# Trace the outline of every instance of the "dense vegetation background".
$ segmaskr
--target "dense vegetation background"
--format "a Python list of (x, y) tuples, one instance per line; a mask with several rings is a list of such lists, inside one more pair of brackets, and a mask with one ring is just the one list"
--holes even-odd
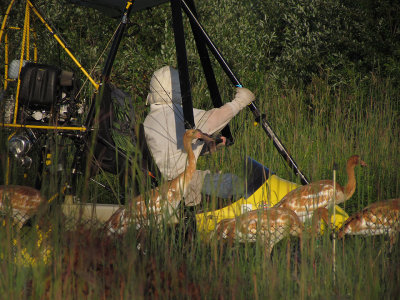
[[(196, 1), (199, 19), (242, 83), (257, 95), (256, 103), (309, 178), (329, 178), (334, 160), (344, 167), (347, 157), (356, 152), (363, 156), (373, 155), (376, 160), (373, 166), (388, 175), (369, 174), (368, 188), (368, 202), (399, 195), (399, 152), (400, 102), (399, 98), (400, 70), (400, 3), (392, 0), (374, 1), (319, 0), (247, 1)], [(152, 72), (165, 64), (177, 67), (169, 2), (156, 7), (132, 14), (126, 35), (123, 39), (112, 70), (111, 81), (131, 95), (134, 102), (136, 118), (140, 123), (148, 110), (144, 104)], [(94, 9), (67, 4), (63, 1), (34, 1), (42, 14), (57, 28), (72, 52), (86, 69), (98, 80), (115, 30), (119, 22)], [(239, 158), (228, 165), (223, 163), (226, 156), (242, 157), (248, 155), (259, 160), (289, 180), (298, 181), (282, 162), (261, 129), (252, 127), (252, 115), (245, 110), (230, 123), (237, 143), (215, 158), (207, 158), (199, 161), (199, 167), (240, 173), (243, 161)], [(89, 101), (94, 90), (76, 66), (38, 19), (32, 15), (31, 24), (37, 34), (36, 42), (38, 49), (38, 61), (74, 71), (83, 86), (81, 97)], [(188, 21), (185, 17), (186, 41), (194, 106), (206, 109), (212, 106)], [(228, 102), (234, 94), (234, 88), (216, 61), (212, 59), (223, 100)], [(22, 27), (24, 18), (24, 1), (17, 1), (11, 12), (8, 25)], [(19, 58), (21, 32), (9, 30), (9, 59)], [(3, 1), (2, 9), (4, 13), (8, 3)], [(0, 47), (0, 55), (4, 56), (4, 47)], [(0, 68), (2, 77), (4, 68), (1, 63)], [(370, 132), (369, 139), (363, 137)]]
[[(344, 169), (346, 158), (356, 152), (363, 156), (372, 155), (377, 159), (373, 166), (388, 175), (369, 174), (368, 188), (368, 202), (399, 195), (399, 151), (400, 103), (398, 90), (400, 81), (400, 3), (391, 0), (377, 1), (316, 0), (250, 1), (225, 0), (221, 1), (196, 1), (199, 19), (242, 83), (257, 95), (256, 105), (266, 114), (267, 119), (297, 161), (304, 174), (310, 178), (329, 178), (334, 160)], [(138, 123), (144, 118), (148, 108), (144, 105), (152, 72), (164, 65), (177, 66), (169, 2), (156, 7), (131, 14), (127, 35), (123, 39), (112, 70), (111, 81), (132, 96)], [(63, 1), (34, 1), (45, 17), (59, 32), (72, 52), (86, 69), (99, 81), (100, 75), (119, 19), (113, 19), (94, 9), (67, 4)], [(199, 167), (241, 173), (243, 155), (249, 155), (267, 165), (283, 177), (294, 181), (298, 180), (280, 159), (261, 129), (251, 126), (253, 116), (245, 110), (230, 123), (237, 143), (215, 158), (207, 158), (199, 160)], [(32, 14), (31, 24), (37, 34), (38, 61), (74, 71), (83, 86), (81, 98), (90, 100), (94, 90), (83, 75), (39, 20)], [(212, 107), (188, 20), (184, 17), (189, 67), (194, 106), (205, 109)], [(228, 102), (234, 94), (234, 88), (216, 61), (212, 59), (223, 100)], [(22, 27), (24, 18), (24, 1), (17, 1), (9, 17), (9, 25)], [(9, 31), (9, 59), (19, 58), (21, 32)], [(222, 162), (232, 156), (237, 157), (229, 165)], [(368, 141), (363, 137), (368, 133), (376, 132), (375, 139), (370, 133)], [(4, 56), (4, 47), (0, 47), (0, 54)], [(1, 64), (1, 76), (5, 67)], [(8, 3), (2, 6), (4, 12)]]
[[(346, 86), (356, 80), (361, 83), (376, 78), (387, 78), (398, 84), (400, 76), (400, 37), (399, 20), (400, 4), (396, 1), (387, 0), (379, 1), (314, 0), (252, 1), (222, 0), (224, 1), (198, 1), (197, 8), (200, 20), (211, 37), (244, 83), (255, 90), (262, 83), (270, 85), (276, 83), (285, 88), (296, 86), (305, 88), (317, 78), (326, 80), (330, 87)], [(143, 97), (147, 91), (149, 77), (154, 69), (166, 64), (176, 65), (175, 50), (172, 30), (169, 3), (151, 9), (132, 14), (130, 30), (124, 39), (113, 70), (113, 81), (132, 90), (132, 94)], [(85, 67), (92, 68), (108, 45), (119, 19), (111, 19), (93, 9), (67, 4), (62, 1), (35, 1), (45, 16), (59, 31)], [(39, 60), (73, 67), (71, 61), (49, 36), (43, 26), (36, 18), (32, 17), (33, 24), (39, 36)], [(193, 40), (187, 26), (187, 34), (188, 57), (193, 76), (200, 76), (199, 61), (195, 51)], [(23, 0), (17, 2), (10, 18), (15, 26), (22, 26)], [(18, 47), (19, 38), (10, 39), (12, 46)], [(98, 74), (104, 60), (100, 61), (96, 70)], [(3, 0), (3, 13), (8, 3)], [(195, 86), (197, 81), (191, 81)], [(14, 57), (20, 52), (16, 51)]]
[[(306, 138), (306, 130), (316, 125), (333, 129), (329, 122), (342, 118), (354, 123), (353, 118), (346, 117), (358, 114), (365, 119), (368, 115), (365, 108), (390, 106), (393, 110), (391, 125), (394, 131), (399, 127), (399, 97), (397, 92), (400, 81), (400, 3), (391, 0), (377, 1), (314, 0), (250, 1), (225, 0), (221, 1), (196, 1), (199, 19), (242, 83), (256, 94), (258, 107), (267, 113), (267, 118), (295, 156), (309, 161), (315, 154), (310, 154), (296, 142), (291, 141), (297, 126), (304, 141), (309, 145), (311, 137)], [(131, 94), (135, 103), (136, 117), (140, 121), (146, 113), (145, 101), (152, 72), (163, 65), (177, 66), (170, 11), (171, 6), (167, 3), (147, 10), (131, 14), (129, 29), (121, 44), (111, 75), (111, 81)], [(99, 78), (113, 34), (120, 19), (112, 19), (96, 10), (67, 4), (63, 1), (35, 1), (43, 14), (59, 31), (74, 54), (85, 68), (92, 71), (94, 77)], [(73, 69), (83, 83), (85, 78), (37, 18), (32, 16), (31, 22), (38, 35), (39, 62), (57, 65), (65, 69)], [(184, 17), (186, 31), (190, 77), (195, 107), (211, 108), (208, 92), (188, 22)], [(235, 92), (232, 85), (214, 59), (216, 75), (224, 101), (229, 101)], [(10, 25), (23, 26), (24, 1), (17, 1), (10, 17)], [(10, 58), (19, 57), (19, 35), (9, 32)], [(243, 118), (231, 123), (237, 134), (253, 118), (246, 111)], [(339, 130), (348, 130), (356, 135), (356, 139), (362, 138), (350, 123)], [(84, 96), (89, 100), (93, 91), (87, 81)], [(311, 169), (306, 172), (311, 177), (322, 176)], [(304, 119), (304, 123), (292, 123), (290, 119), (298, 120), (297, 114)], [(343, 115), (333, 115), (338, 109), (343, 110)], [(339, 153), (340, 159), (344, 160), (347, 154)], [(338, 159), (338, 155), (330, 153), (332, 159)], [(282, 166), (273, 166), (278, 172)], [(398, 139), (398, 132), (391, 133)], [(320, 118), (324, 124), (317, 124)], [(310, 168), (308, 164), (302, 168)], [(3, 46), (0, 53), (4, 53)]]
[[(399, 1), (345, 0), (281, 0), (244, 1), (232, 0), (196, 1), (199, 19), (243, 84), (257, 94), (256, 104), (263, 112), (304, 173), (311, 179), (332, 178), (333, 161), (338, 163), (338, 182), (345, 184), (345, 162), (350, 155), (357, 153), (369, 164), (368, 169), (356, 169), (357, 189), (352, 199), (342, 205), (350, 215), (372, 202), (400, 196), (400, 6)], [(121, 243), (110, 242), (111, 255), (107, 247), (99, 249), (100, 241), (84, 234), (65, 234), (66, 227), (53, 225), (51, 244), (54, 254), (50, 265), (41, 263), (32, 268), (21, 267), (12, 260), (1, 260), (0, 289), (3, 295), (18, 298), (30, 292), (40, 299), (46, 291), (55, 297), (79, 298), (80, 288), (97, 300), (104, 291), (104, 286), (112, 288), (113, 297), (142, 298), (150, 291), (149, 297), (172, 298), (199, 296), (206, 298), (261, 298), (267, 295), (271, 298), (392, 298), (399, 294), (399, 248), (389, 254), (386, 239), (349, 239), (344, 247), (338, 244), (337, 281), (333, 280), (331, 269), (332, 247), (329, 235), (306, 248), (299, 263), (290, 262), (290, 253), (280, 244), (271, 261), (265, 258), (261, 244), (225, 247), (218, 244), (208, 245), (196, 238), (189, 246), (169, 231), (152, 231), (145, 245), (148, 252), (143, 257), (136, 247), (135, 230)], [(152, 71), (167, 64), (177, 66), (169, 3), (130, 15), (131, 25), (121, 44), (111, 75), (111, 81), (131, 94), (135, 104), (136, 119), (142, 120), (148, 108), (144, 104)], [(37, 0), (36, 4), (47, 18), (59, 31), (82, 65), (99, 78), (111, 39), (119, 20), (109, 18), (95, 10), (66, 4), (62, 1)], [(286, 180), (298, 181), (282, 160), (261, 128), (253, 126), (253, 117), (248, 111), (244, 111), (232, 120), (231, 127), (236, 140), (235, 145), (210, 157), (200, 158), (198, 167), (240, 174), (244, 156), (251, 156), (269, 167)], [(39, 62), (74, 70), (83, 85), (85, 79), (41, 23), (32, 15), (31, 22), (38, 36)], [(195, 107), (211, 108), (206, 85), (187, 20), (185, 20), (190, 76)], [(234, 94), (234, 88), (217, 63), (213, 62), (223, 101), (229, 101)], [(0, 230), (0, 258), (14, 255), (12, 234), (5, 230)], [(10, 17), (10, 25), (22, 27), (23, 23), (24, 1), (17, 1)], [(9, 32), (10, 59), (19, 58), (20, 33)], [(50, 182), (44, 188), (47, 197), (62, 188)], [(86, 83), (82, 97), (89, 100), (94, 90)], [(0, 10), (3, 14), (9, 1), (1, 0)], [(82, 273), (90, 289), (80, 286)], [(73, 256), (70, 249), (79, 249), (83, 256)], [(4, 48), (0, 46), (0, 59), (4, 58)], [(0, 77), (4, 74), (4, 67), (0, 62)], [(64, 261), (70, 262), (66, 271)], [(74, 265), (73, 273), (68, 267)]]

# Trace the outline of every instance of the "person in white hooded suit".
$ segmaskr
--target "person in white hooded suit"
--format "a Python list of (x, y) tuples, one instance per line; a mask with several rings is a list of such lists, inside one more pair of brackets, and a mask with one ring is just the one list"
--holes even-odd
[[(165, 66), (154, 72), (150, 82), (150, 91), (147, 98), (147, 103), (150, 107), (150, 111), (143, 123), (146, 141), (153, 158), (165, 180), (172, 180), (184, 171), (187, 163), (187, 155), (183, 148), (182, 138), (185, 132), (179, 74), (177, 70), (169, 66)], [(254, 94), (246, 88), (237, 88), (235, 98), (219, 108), (215, 108), (207, 111), (194, 108), (193, 113), (196, 128), (207, 134), (211, 135), (219, 131), (241, 110), (252, 102), (255, 98)], [(210, 193), (215, 192), (221, 197), (230, 197), (234, 192), (236, 177), (231, 174), (221, 174), (211, 175), (209, 170), (197, 170), (191, 182), (185, 198), (185, 205), (191, 206), (200, 203), (202, 192)], [(193, 150), (197, 160), (205, 143), (198, 140), (193, 144)]]

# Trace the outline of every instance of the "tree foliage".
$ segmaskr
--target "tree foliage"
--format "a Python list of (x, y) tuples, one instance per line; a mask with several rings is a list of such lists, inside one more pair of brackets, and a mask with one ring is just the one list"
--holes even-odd
[[(364, 80), (374, 76), (389, 78), (398, 83), (400, 76), (400, 2), (393, 0), (371, 1), (325, 0), (268, 0), (258, 1), (217, 0), (213, 1), (196, 1), (200, 21), (229, 63), (247, 85), (255, 87), (266, 80), (273, 80), (285, 86), (306, 86), (316, 77), (326, 79), (332, 87), (346, 85), (356, 77)], [(112, 79), (131, 91), (139, 100), (145, 97), (150, 76), (154, 69), (166, 64), (176, 65), (175, 51), (169, 3), (157, 7), (132, 14), (128, 32), (121, 45), (113, 70)], [(66, 4), (62, 1), (46, 1), (38, 0), (37, 5), (65, 38), (72, 51), (86, 68), (94, 68), (95, 74), (100, 74), (110, 40), (119, 20), (109, 18), (95, 10)], [(40, 61), (74, 67), (72, 62), (51, 37), (38, 20), (32, 22), (38, 34), (40, 53)], [(188, 23), (185, 19), (189, 63), (194, 81), (204, 85), (198, 74), (201, 68)], [(23, 1), (18, 1), (10, 22), (15, 25), (22, 26), (24, 5)], [(216, 69), (217, 76), (223, 83), (230, 85), (223, 77), (222, 70)], [(15, 53), (19, 53), (17, 44), (13, 43)], [(2, 47), (1, 54), (5, 53)]]

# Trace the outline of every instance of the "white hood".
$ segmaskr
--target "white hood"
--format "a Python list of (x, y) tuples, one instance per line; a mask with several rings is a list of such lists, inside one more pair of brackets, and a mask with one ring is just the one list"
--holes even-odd
[(177, 70), (169, 66), (165, 66), (155, 71), (151, 79), (150, 84), (150, 91), (147, 97), (146, 105), (157, 104), (171, 104), (172, 102), (180, 105), (182, 101), (181, 96), (181, 92), (179, 78), (179, 74)]

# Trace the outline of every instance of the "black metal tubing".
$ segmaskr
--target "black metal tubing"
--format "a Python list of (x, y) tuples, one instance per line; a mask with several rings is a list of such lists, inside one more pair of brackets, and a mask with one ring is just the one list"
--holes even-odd
[[(102, 72), (102, 84), (99, 88), (101, 94), (95, 93), (85, 121), (85, 125), (88, 129), (93, 126), (93, 119), (95, 116), (96, 106), (96, 102), (103, 101), (103, 97), (102, 93), (105, 86), (104, 83), (108, 82), (109, 78), (116, 55), (125, 30), (127, 25), (129, 16), (132, 10), (133, 4), (135, 0), (127, 0), (125, 8), (123, 13), (121, 17), (121, 21), (118, 27), (111, 46)], [(73, 164), (73, 173), (72, 184), (70, 188), (73, 194), (75, 192), (78, 173), (82, 167), (80, 163), (81, 158), (84, 151), (84, 140), (90, 139), (91, 134), (90, 130), (76, 142), (77, 148)], [(107, 140), (101, 136), (101, 133), (97, 133), (97, 138), (103, 141)], [(115, 144), (110, 147), (116, 149)], [(118, 154), (121, 154), (119, 150), (118, 149)]]
[(104, 82), (108, 81), (115, 58), (121, 41), (125, 30), (127, 25), (128, 19), (133, 6), (134, 1), (128, 0), (121, 18), (121, 21), (118, 27), (112, 44), (104, 67), (102, 72), (102, 76), (103, 82)]
[[(302, 184), (308, 184), (309, 181), (305, 175), (301, 172), (296, 163), (282, 143), (269, 124), (265, 118), (261, 114), (259, 110), (253, 102), (247, 105), (252, 112), (256, 120), (260, 122), (265, 132), (267, 133), (268, 137), (272, 139), (274, 145), (280, 154), (283, 158), (288, 164), (295, 174), (295, 175), (299, 176)], [(200, 23), (188, 5), (185, 0), (180, 0), (183, 9), (193, 24), (202, 35), (204, 40), (211, 51), (231, 81), (235, 86), (242, 86), (242, 85), (233, 72), (220, 52), (212, 41), (209, 36)]]
[[(118, 27), (111, 46), (102, 72), (102, 85), (109, 80), (109, 78), (116, 55), (125, 30), (127, 25), (128, 19), (131, 12), (133, 6), (134, 0), (128, 0), (123, 13), (121, 17), (121, 21)], [(91, 105), (85, 122), (85, 126), (88, 127), (92, 126), (92, 119), (94, 118), (95, 110), (96, 98), (98, 97), (93, 97), (93, 101)], [(101, 86), (99, 88), (101, 91)]]
[[(202, 35), (198, 28), (190, 18), (190, 23), (202, 66), (210, 94), (213, 104), (213, 106), (217, 108), (222, 106), (223, 104), (218, 87), (213, 69), (211, 63), (207, 48)], [(227, 146), (234, 144), (234, 140), (230, 130), (229, 125), (226, 125), (221, 132), (223, 136), (227, 138)], [(193, 12), (197, 19), (197, 14), (193, 0), (188, 0), (188, 4)]]
[(180, 0), (171, 0), (172, 22), (174, 33), (178, 66), (179, 76), (181, 91), (182, 99), (182, 103), (184, 118), (185, 128), (188, 129), (195, 127), (193, 112), (193, 107), (191, 94), (191, 90), (189, 78), (188, 66), (184, 32), (182, 17), (182, 13), (181, 4)]

